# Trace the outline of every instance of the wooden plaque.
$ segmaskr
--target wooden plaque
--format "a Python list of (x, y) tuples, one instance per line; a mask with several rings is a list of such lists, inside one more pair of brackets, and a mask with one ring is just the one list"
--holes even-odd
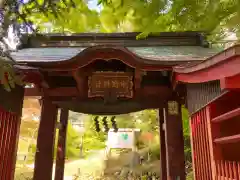
[(169, 101), (168, 104), (168, 114), (171, 115), (178, 115), (179, 113), (178, 103), (175, 101)]
[(132, 82), (133, 77), (131, 73), (123, 72), (94, 72), (88, 79), (88, 97), (103, 97), (105, 96), (107, 92), (114, 93), (115, 93), (117, 97), (123, 97), (132, 98), (133, 96), (133, 80)]

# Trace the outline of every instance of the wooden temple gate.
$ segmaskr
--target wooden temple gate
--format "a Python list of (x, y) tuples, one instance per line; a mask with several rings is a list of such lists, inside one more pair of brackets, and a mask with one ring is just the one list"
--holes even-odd
[(0, 101), (1, 108), (0, 131), (0, 176), (4, 180), (12, 180), (13, 176), (23, 97), (30, 98), (41, 97), (40, 101), (42, 108), (35, 161), (34, 180), (52, 180), (53, 154), (58, 110), (61, 109), (56, 165), (55, 180), (63, 180), (64, 171), (66, 131), (69, 110), (85, 113), (103, 115), (122, 114), (152, 108), (159, 109), (159, 124), (161, 160), (161, 180), (185, 180), (184, 147), (181, 114), (181, 106), (186, 104), (190, 113), (191, 138), (194, 175), (195, 180), (215, 180), (222, 179), (235, 180), (240, 179), (240, 132), (239, 128), (240, 102), (237, 98), (239, 92), (240, 68), (239, 47), (236, 46), (217, 54), (208, 44), (200, 33), (193, 32), (181, 33), (162, 33), (158, 36), (151, 36), (145, 40), (135, 40), (136, 33), (116, 34), (89, 34), (65, 36), (57, 35), (51, 35), (36, 37), (27, 37), (27, 44), (23, 44), (24, 49), (12, 53), (12, 57), (19, 63), (15, 67), (18, 73), (23, 74), (26, 82), (35, 84), (33, 88), (25, 88), (25, 94), (23, 94), (23, 88), (19, 87), (8, 93), (2, 89)]

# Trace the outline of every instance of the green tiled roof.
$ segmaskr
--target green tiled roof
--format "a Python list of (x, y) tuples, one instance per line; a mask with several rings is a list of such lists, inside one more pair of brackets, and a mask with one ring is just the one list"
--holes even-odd
[[(151, 60), (157, 63), (156, 61), (163, 62), (161, 61), (168, 62), (195, 61), (199, 60), (203, 60), (214, 55), (220, 51), (214, 49), (201, 47), (202, 46), (156, 46), (154, 47), (125, 47), (132, 53), (144, 60)], [(12, 52), (11, 55), (17, 62), (49, 62), (64, 61), (69, 59), (77, 55), (87, 48), (75, 47), (60, 47), (52, 48), (48, 47), (46, 48), (30, 48), (19, 50), (16, 52)]]
[(210, 48), (206, 48), (198, 46), (160, 46), (156, 47), (132, 47), (128, 48), (130, 51), (142, 58), (151, 60), (162, 61), (179, 61), (204, 60), (209, 57), (215, 55), (218, 51), (215, 50)]

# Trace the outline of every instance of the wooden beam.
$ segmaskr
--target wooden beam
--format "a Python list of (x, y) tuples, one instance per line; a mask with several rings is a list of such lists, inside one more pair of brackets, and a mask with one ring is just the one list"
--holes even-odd
[[(219, 80), (228, 77), (235, 76), (238, 74), (240, 74), (240, 67), (239, 69), (240, 58), (239, 56), (235, 56), (228, 59), (224, 59), (222, 62), (217, 64), (213, 64), (212, 66), (203, 68), (199, 70), (193, 71), (188, 73), (182, 72), (176, 72), (175, 74), (175, 78), (176, 82), (193, 83), (199, 83), (211, 81), (215, 80)], [(211, 62), (211, 59), (205, 62)]]
[(41, 92), (39, 88), (25, 88), (24, 95), (24, 97), (33, 97), (37, 98), (42, 97), (43, 93)]
[(42, 101), (42, 106), (41, 117), (38, 134), (37, 143), (37, 148), (35, 158), (35, 164), (33, 180), (52, 180), (53, 159), (54, 153), (55, 129), (57, 117), (57, 106), (53, 104), (52, 103), (48, 98), (44, 97)]
[(240, 142), (240, 134), (236, 134), (238, 135), (235, 135), (224, 137), (214, 139), (214, 143), (221, 144), (235, 143)]
[(57, 154), (56, 161), (55, 176), (55, 180), (63, 180), (64, 178), (64, 168), (65, 162), (66, 144), (66, 139), (67, 131), (68, 119), (69, 111), (66, 109), (61, 109), (60, 122), (61, 125), (59, 131), (58, 139)]
[(168, 101), (167, 105), (165, 109), (165, 132), (166, 150), (167, 172), (167, 179), (172, 180), (176, 179), (181, 180), (185, 180), (185, 168), (184, 147), (184, 142), (183, 133), (182, 120), (181, 107), (180, 103), (177, 102), (179, 101), (171, 100), (173, 101)]
[(52, 88), (46, 89), (45, 88), (44, 93), (39, 90), (40, 89), (34, 88), (25, 88), (25, 92), (24, 96), (27, 97), (40, 97), (44, 95), (42, 94), (47, 94), (48, 96), (55, 97), (61, 96), (62, 97), (76, 96), (78, 95), (78, 91), (76, 87), (61, 87), (57, 88)]
[(237, 75), (229, 77), (227, 77), (220, 79), (220, 83), (221, 89), (226, 90), (240, 90), (240, 74), (237, 74)]
[(78, 91), (77, 88), (73, 87), (60, 87), (62, 88), (47, 89), (44, 93), (48, 94), (47, 95), (52, 97), (57, 96), (76, 96), (78, 95)]
[[(195, 46), (197, 45), (202, 46), (206, 44), (204, 35), (200, 32), (159, 32), (158, 35), (154, 34), (154, 35), (151, 34), (145, 39), (136, 40), (136, 36), (142, 32), (129, 32), (127, 33), (107, 33), (109, 34), (103, 33), (74, 33), (70, 35), (64, 35), (56, 33), (57, 34), (40, 34), (33, 36), (32, 35), (28, 36), (29, 40), (27, 46), (30, 47), (63, 47), (61, 46), (68, 47), (72, 46), (83, 47), (87, 47), (91, 46), (96, 45), (120, 46), (127, 46), (125, 47), (134, 46), (132, 47), (141, 46), (149, 46), (149, 44), (154, 45), (152, 44), (159, 45), (183, 45)], [(70, 43), (73, 41), (75, 43)]]
[[(77, 97), (79, 96), (79, 92), (77, 88), (75, 87), (59, 87), (57, 88), (53, 88), (45, 89), (42, 91), (36, 88), (25, 88), (25, 92), (24, 96), (27, 97), (32, 97), (32, 98), (44, 96), (42, 95), (45, 94), (49, 96), (50, 97)], [(144, 97), (150, 97), (148, 96), (154, 97), (152, 96), (161, 97), (168, 97), (172, 92), (171, 88), (170, 88), (166, 86), (146, 86), (140, 89), (139, 90), (139, 96)], [(83, 97), (87, 98), (87, 95)], [(85, 94), (87, 94), (86, 92)]]
[(146, 109), (156, 109), (164, 106), (166, 99), (157, 98), (146, 98), (146, 99), (139, 101), (138, 99), (126, 100), (120, 100), (116, 103), (110, 104), (104, 104), (104, 101), (100, 99), (98, 100), (94, 99), (88, 100), (79, 101), (78, 99), (74, 100), (67, 100), (65, 101), (57, 100), (53, 101), (60, 107), (67, 108), (70, 110), (87, 114), (102, 115), (112, 115), (125, 114), (133, 112), (140, 111)]
[(72, 71), (48, 71), (46, 72), (49, 77), (54, 76), (59, 76), (57, 77), (62, 76), (63, 76), (67, 77), (72, 76)]
[(240, 108), (237, 108), (233, 110), (223, 114), (212, 119), (211, 121), (215, 123), (221, 122), (227, 120), (229, 120), (235, 117), (240, 116)]

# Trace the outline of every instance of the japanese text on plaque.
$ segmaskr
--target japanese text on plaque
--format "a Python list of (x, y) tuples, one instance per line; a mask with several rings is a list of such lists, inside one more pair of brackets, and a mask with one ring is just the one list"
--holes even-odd
[(105, 88), (103, 89), (108, 88), (119, 88), (123, 89), (128, 88), (128, 83), (123, 80), (119, 80), (121, 79), (117, 80), (97, 80), (95, 83), (95, 88), (99, 88), (100, 89)]

